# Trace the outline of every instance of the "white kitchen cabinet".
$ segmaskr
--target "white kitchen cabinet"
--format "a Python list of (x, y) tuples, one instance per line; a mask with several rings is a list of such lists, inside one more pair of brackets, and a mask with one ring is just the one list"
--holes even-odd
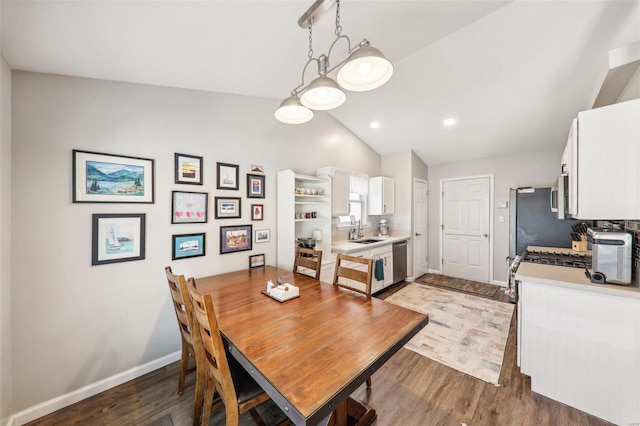
[(347, 171), (332, 167), (324, 167), (316, 169), (316, 173), (318, 176), (325, 175), (331, 177), (332, 185), (331, 198), (332, 216), (345, 215), (349, 215), (350, 208), (349, 203), (349, 177), (350, 173)]
[(531, 390), (619, 425), (636, 424), (640, 419), (640, 375), (640, 299), (572, 289), (561, 285), (524, 281), (520, 283), (518, 310), (518, 334), (519, 363), (522, 373), (531, 376)]
[[(310, 238), (315, 229), (321, 229), (323, 236), (323, 240), (316, 243), (316, 250), (323, 250), (323, 264), (335, 264), (331, 252), (331, 183), (329, 177), (309, 176), (296, 174), (291, 170), (284, 170), (277, 173), (277, 266), (284, 269), (292, 270), (294, 261), (297, 238)], [(316, 217), (306, 217), (306, 213), (315, 212)]]
[[(388, 244), (380, 247), (372, 248), (370, 251), (369, 257), (374, 260), (374, 268), (372, 276), (372, 293), (375, 293), (392, 284), (393, 284), (393, 258), (392, 245)], [(383, 272), (384, 278), (381, 280), (376, 279), (375, 272), (375, 264), (377, 260), (381, 260), (383, 263)]]
[(573, 127), (564, 155), (568, 173), (569, 195), (568, 211), (576, 219), (603, 219), (616, 220), (640, 218), (640, 133), (640, 99), (629, 101), (581, 112), (577, 119), (577, 130)]
[(393, 179), (388, 177), (374, 177), (369, 179), (369, 196), (368, 194), (369, 207), (368, 214), (373, 215), (389, 215), (394, 213), (395, 201), (394, 203), (395, 191), (395, 183)]

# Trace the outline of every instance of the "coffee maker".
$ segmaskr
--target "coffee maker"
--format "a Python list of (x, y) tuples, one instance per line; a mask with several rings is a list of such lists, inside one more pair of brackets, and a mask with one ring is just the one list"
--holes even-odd
[(386, 219), (380, 219), (379, 222), (379, 229), (378, 236), (388, 236), (388, 220)]

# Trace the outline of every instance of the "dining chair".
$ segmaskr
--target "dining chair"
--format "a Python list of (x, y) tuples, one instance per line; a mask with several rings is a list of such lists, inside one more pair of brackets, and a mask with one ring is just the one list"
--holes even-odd
[[(178, 386), (178, 394), (182, 394), (184, 390), (185, 377), (187, 373), (196, 371), (196, 386), (194, 408), (194, 426), (200, 416), (202, 404), (202, 392), (204, 384), (203, 371), (204, 358), (202, 358), (201, 341), (193, 311), (193, 306), (191, 302), (184, 275), (174, 275), (170, 266), (166, 266), (165, 271), (181, 336), (182, 350)], [(195, 364), (195, 368), (188, 369), (188, 364), (190, 356)]]
[[(371, 285), (373, 270), (373, 259), (353, 256), (339, 253), (336, 257), (336, 263), (333, 282), (333, 285), (346, 288), (363, 294), (371, 298)], [(366, 387), (371, 388), (371, 377), (366, 380)], [(354, 281), (364, 284), (364, 291), (360, 286), (354, 285)], [(345, 262), (351, 262), (353, 265), (345, 266)]]
[[(220, 333), (210, 293), (203, 296), (196, 288), (194, 279), (189, 277), (187, 284), (197, 325), (201, 338), (204, 358), (206, 366), (206, 376), (204, 390), (204, 406), (201, 425), (204, 426), (208, 425), (212, 407), (211, 402), (217, 390), (225, 407), (226, 419), (226, 426), (234, 426), (238, 425), (240, 414), (248, 411), (256, 424), (260, 426), (265, 426), (264, 421), (254, 408), (270, 398), (256, 382), (232, 356), (228, 356)], [(284, 424), (290, 424), (286, 420)]]
[(293, 272), (299, 273), (298, 267), (302, 267), (307, 268), (315, 271), (315, 277), (318, 281), (320, 278), (322, 263), (322, 251), (312, 249), (308, 248), (298, 247), (296, 249), (293, 270)]

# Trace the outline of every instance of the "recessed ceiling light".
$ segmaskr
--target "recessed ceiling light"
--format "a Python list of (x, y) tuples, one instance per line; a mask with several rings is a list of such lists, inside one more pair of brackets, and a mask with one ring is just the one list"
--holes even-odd
[(373, 129), (377, 129), (380, 128), (381, 125), (380, 122), (376, 121), (374, 121), (370, 123), (370, 127)]
[(446, 126), (451, 126), (455, 124), (456, 123), (456, 119), (454, 118), (448, 118), (444, 120), (443, 123)]

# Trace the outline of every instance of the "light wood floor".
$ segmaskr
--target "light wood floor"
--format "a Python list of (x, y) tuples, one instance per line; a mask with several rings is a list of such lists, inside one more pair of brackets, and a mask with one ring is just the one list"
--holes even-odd
[[(364, 385), (352, 395), (369, 403), (378, 413), (377, 426), (404, 425), (470, 425), (611, 425), (603, 420), (531, 392), (529, 378), (521, 374), (516, 364), (515, 314), (511, 324), (499, 388), (428, 359), (403, 348), (372, 376), (372, 388), (368, 391)], [(190, 425), (193, 406), (193, 375), (189, 376), (187, 388), (182, 396), (177, 395), (178, 363), (170, 365), (37, 420), (28, 425), (147, 425), (170, 413), (174, 425)], [(375, 296), (384, 299), (407, 284), (401, 283)], [(211, 421), (210, 425), (223, 425), (224, 414)], [(241, 417), (241, 425), (253, 425), (250, 417), (245, 415)], [(500, 290), (493, 299), (507, 301), (506, 297)], [(278, 408), (266, 406), (268, 411)]]

